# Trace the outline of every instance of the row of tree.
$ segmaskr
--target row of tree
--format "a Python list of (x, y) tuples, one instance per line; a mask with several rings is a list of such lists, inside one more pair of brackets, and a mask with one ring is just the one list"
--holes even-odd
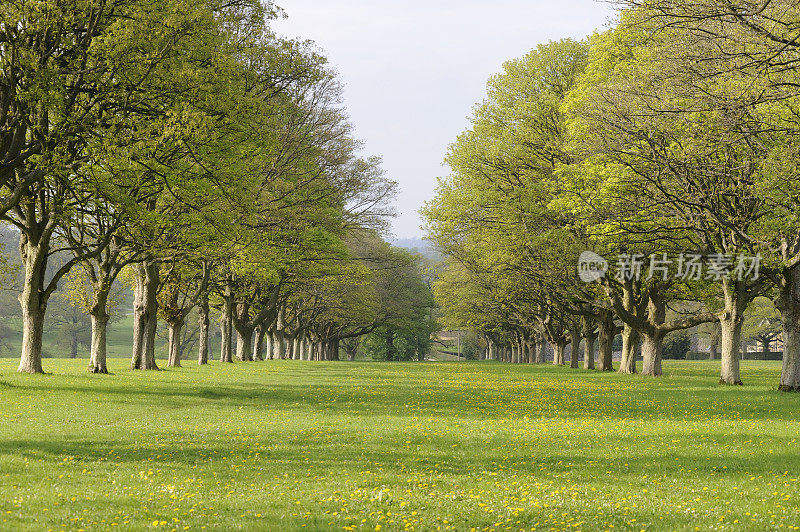
[[(664, 337), (671, 332), (714, 321), (720, 325), (721, 383), (740, 384), (739, 357), (744, 312), (757, 296), (770, 296), (780, 313), (784, 351), (780, 390), (800, 390), (800, 92), (800, 6), (788, 0), (630, 0), (622, 3), (615, 28), (581, 42), (566, 40), (547, 44), (504, 66), (503, 72), (489, 81), (487, 99), (475, 109), (471, 127), (451, 146), (447, 160), (453, 175), (441, 181), (436, 198), (425, 207), (431, 239), (448, 255), (448, 266), (435, 290), (449, 320), (482, 333), (496, 349), (511, 348), (511, 359), (537, 358), (536, 338), (544, 337), (553, 347), (556, 363), (563, 362), (564, 347), (584, 342), (586, 368), (594, 367), (594, 343), (598, 343), (598, 369), (612, 370), (612, 341), (622, 333), (621, 373), (635, 373), (637, 348), (641, 347), (644, 375), (660, 375)], [(587, 249), (607, 259), (611, 269), (593, 282), (583, 282), (576, 271), (580, 255)], [(602, 268), (599, 256), (588, 256)]]
[(252, 0), (8, 0), (0, 4), (0, 219), (18, 230), (22, 284), (19, 296), (23, 334), (19, 372), (42, 372), (42, 338), (48, 302), (67, 278), (79, 275), (71, 299), (91, 316), (90, 372), (105, 373), (109, 301), (120, 276), (128, 276), (134, 288), (132, 368), (156, 369), (156, 332), (159, 319), (169, 326), (169, 366), (180, 366), (182, 329), (193, 308), (199, 317), (198, 360), (208, 361), (209, 313), (216, 307), (221, 318), (221, 361), (261, 358), (265, 341), (271, 356), (316, 359), (338, 358), (340, 342), (409, 320), (430, 306), (411, 286), (425, 286), (420, 265), (412, 255), (390, 247), (379, 236), (395, 184), (384, 177), (378, 158), (362, 158), (340, 103), (340, 88), (324, 57), (309, 43), (280, 38), (270, 30), (269, 21), (281, 13), (275, 6)]

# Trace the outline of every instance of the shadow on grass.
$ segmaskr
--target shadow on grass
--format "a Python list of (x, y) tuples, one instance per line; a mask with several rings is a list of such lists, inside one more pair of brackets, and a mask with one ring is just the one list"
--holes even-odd
[[(628, 384), (618, 389), (613, 386), (590, 388), (575, 379), (543, 383), (519, 381), (517, 386), (504, 385), (502, 390), (481, 386), (438, 384), (407, 378), (391, 383), (375, 381), (356, 386), (345, 372), (343, 379), (333, 379), (327, 371), (326, 378), (335, 382), (311, 385), (299, 378), (299, 371), (273, 376), (273, 382), (244, 382), (240, 384), (201, 384), (161, 381), (96, 382), (97, 386), (49, 379), (32, 384), (13, 384), (0, 382), (0, 386), (16, 389), (18, 393), (39, 393), (43, 390), (73, 394), (78, 393), (106, 399), (117, 406), (131, 405), (140, 408), (150, 406), (157, 409), (179, 409), (197, 405), (198, 400), (218, 408), (245, 407), (273, 410), (332, 411), (354, 416), (452, 415), (472, 419), (512, 419), (526, 416), (536, 418), (644, 420), (667, 419), (678, 421), (696, 421), (700, 419), (749, 419), (787, 421), (800, 421), (800, 395), (788, 395), (751, 388), (696, 387), (691, 390), (642, 386), (636, 390)], [(290, 385), (284, 381), (298, 381)]]
[[(403, 483), (409, 476), (422, 475), (429, 478), (434, 470), (441, 480), (466, 476), (482, 480), (488, 471), (496, 475), (492, 482), (506, 474), (517, 479), (519, 474), (533, 478), (573, 475), (583, 479), (604, 478), (612, 468), (616, 481), (642, 482), (643, 475), (698, 476), (706, 477), (713, 473), (719, 479), (728, 477), (739, 479), (753, 475), (773, 476), (784, 471), (796, 471), (800, 457), (795, 453), (767, 453), (760, 455), (714, 457), (691, 448), (625, 457), (577, 454), (561, 450), (545, 455), (534, 456), (525, 445), (515, 445), (513, 452), (503, 447), (482, 453), (473, 452), (484, 445), (481, 438), (413, 438), (418, 444), (402, 447), (400, 441), (410, 437), (404, 433), (394, 442), (384, 439), (364, 445), (362, 440), (350, 438), (344, 432), (332, 432), (327, 439), (302, 430), (278, 441), (266, 434), (261, 441), (252, 441), (244, 446), (236, 446), (221, 434), (203, 445), (187, 444), (175, 439), (173, 449), (156, 449), (137, 447), (134, 441), (77, 439), (57, 442), (20, 439), (0, 441), (0, 454), (46, 464), (60, 463), (69, 457), (76, 468), (85, 468), (89, 462), (97, 469), (106, 461), (112, 469), (118, 464), (138, 464), (150, 468), (216, 469), (214, 476), (236, 478), (241, 475), (240, 468), (305, 477), (336, 475), (358, 477), (361, 472), (380, 464), (381, 475), (359, 480), (361, 484), (380, 486), (387, 478), (400, 475)], [(617, 439), (618, 445), (642, 445), (641, 437)], [(732, 447), (744, 443), (745, 438), (728, 438), (723, 444)], [(787, 449), (788, 438), (776, 438), (776, 445)]]

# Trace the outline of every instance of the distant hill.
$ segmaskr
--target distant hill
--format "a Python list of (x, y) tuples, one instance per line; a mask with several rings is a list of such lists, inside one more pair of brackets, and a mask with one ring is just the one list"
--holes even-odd
[(438, 262), (442, 258), (441, 254), (432, 246), (430, 242), (422, 238), (414, 237), (416, 238), (403, 238), (390, 240), (390, 243), (394, 246), (417, 252), (423, 256)]
[(395, 246), (398, 247), (411, 250), (416, 250), (423, 254), (426, 251), (432, 249), (430, 244), (427, 240), (420, 238), (416, 237), (414, 238), (408, 238), (396, 239), (390, 240), (390, 243)]

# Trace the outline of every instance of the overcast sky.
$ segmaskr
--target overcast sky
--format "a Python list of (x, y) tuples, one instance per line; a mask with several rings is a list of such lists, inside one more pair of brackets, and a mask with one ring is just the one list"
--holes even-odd
[(399, 215), (393, 224), (394, 235), (399, 238), (423, 236), (417, 211), (434, 193), (437, 178), (449, 172), (442, 162), (448, 146), (467, 125), (472, 106), (483, 99), (487, 78), (500, 71), (503, 62), (523, 55), (538, 44), (565, 37), (582, 38), (597, 29), (606, 29), (614, 11), (606, 3), (588, 0), (279, 0), (278, 4), (287, 12), (288, 19), (274, 22), (273, 26), (279, 34), (310, 39), (319, 45), (339, 73), (345, 88), (345, 103), (359, 138), (365, 142), (365, 154), (383, 156), (386, 173), (400, 184), (396, 205)]

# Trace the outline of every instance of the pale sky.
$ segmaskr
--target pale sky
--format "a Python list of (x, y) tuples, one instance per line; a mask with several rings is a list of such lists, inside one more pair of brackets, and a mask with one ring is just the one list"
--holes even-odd
[(483, 99), (487, 78), (500, 71), (503, 62), (523, 55), (538, 44), (566, 37), (582, 38), (597, 29), (605, 29), (613, 16), (613, 9), (606, 3), (590, 0), (405, 0), (278, 0), (290, 18), (274, 22), (273, 27), (279, 34), (313, 40), (322, 48), (344, 85), (345, 103), (358, 138), (365, 142), (365, 155), (382, 155), (387, 175), (400, 184), (396, 205), (399, 215), (393, 222), (393, 233), (398, 239), (423, 236), (418, 210), (434, 193), (437, 178), (446, 175), (448, 170), (442, 163), (448, 146), (468, 125), (468, 118), (474, 105)]

